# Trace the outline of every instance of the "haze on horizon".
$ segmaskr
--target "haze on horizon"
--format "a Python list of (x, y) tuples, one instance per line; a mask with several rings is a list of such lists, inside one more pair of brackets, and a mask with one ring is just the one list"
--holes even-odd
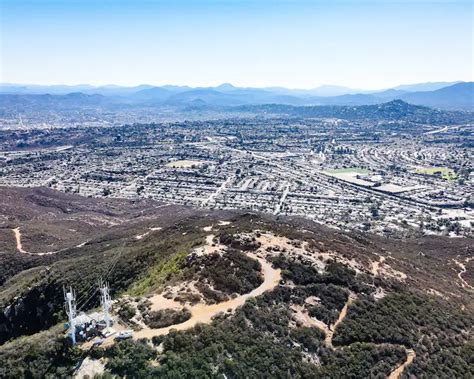
[(0, 83), (121, 85), (132, 86), (141, 84), (162, 85), (168, 84), (207, 87), (229, 82), (236, 86), (257, 87), (280, 86), (290, 88), (313, 88), (322, 85), (341, 85), (353, 88), (368, 89), (388, 88), (402, 84), (441, 81), (473, 81), (473, 7), (471, 1), (345, 0), (289, 1), (251, 0), (177, 0), (173, 1), (143, 0), (68, 1), (64, 0), (1, 0), (1, 36)]

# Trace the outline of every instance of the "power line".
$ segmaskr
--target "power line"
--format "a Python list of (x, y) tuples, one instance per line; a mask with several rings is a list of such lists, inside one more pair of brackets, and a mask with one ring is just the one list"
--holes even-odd
[[(120, 249), (120, 250), (115, 256), (112, 260), (110, 265), (106, 273), (103, 277), (104, 280), (107, 280), (115, 268), (118, 262), (118, 261), (122, 254), (125, 246), (125, 241)], [(89, 304), (93, 297), (97, 293), (98, 289), (96, 286), (95, 289), (89, 296), (85, 302), (78, 307), (80, 310), (84, 310), (84, 309), (88, 303)], [(94, 288), (94, 285), (92, 285), (88, 292), (90, 292), (90, 290)], [(83, 298), (84, 296), (81, 297)], [(80, 300), (83, 301), (82, 299)]]
[(87, 289), (83, 290), (77, 301), (78, 304), (80, 304), (90, 296), (95, 289), (96, 291), (96, 287), (93, 283), (92, 285), (89, 285), (89, 287)]

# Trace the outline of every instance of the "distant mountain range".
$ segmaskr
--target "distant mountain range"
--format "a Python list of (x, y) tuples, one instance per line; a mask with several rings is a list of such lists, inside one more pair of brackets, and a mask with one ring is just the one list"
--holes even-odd
[(461, 83), (431, 91), (424, 92), (422, 91), (406, 93), (399, 98), (405, 101), (414, 104), (424, 105), (439, 108), (463, 109), (474, 110), (474, 82), (464, 82), (466, 83)]
[[(474, 110), (474, 82), (438, 82), (404, 85), (381, 91), (366, 91), (337, 86), (323, 86), (310, 90), (288, 89), (279, 87), (259, 88), (248, 88), (236, 87), (227, 83), (214, 87), (193, 88), (186, 86), (160, 86), (142, 85), (134, 87), (123, 87), (111, 85), (98, 87), (87, 85), (68, 86), (60, 85), (48, 86), (32, 85), (0, 84), (0, 94), (3, 94), (2, 101), (10, 102), (15, 101), (23, 102), (35, 101), (31, 96), (38, 95), (44, 96), (43, 100), (64, 103), (85, 102), (89, 105), (98, 104), (120, 104), (132, 106), (198, 106), (203, 107), (278, 104), (299, 106), (306, 105), (371, 105), (383, 103), (393, 100), (402, 100), (409, 103), (437, 108), (455, 110)], [(63, 101), (53, 96), (67, 96)], [(14, 95), (9, 98), (4, 95)], [(87, 95), (82, 98), (78, 95)]]

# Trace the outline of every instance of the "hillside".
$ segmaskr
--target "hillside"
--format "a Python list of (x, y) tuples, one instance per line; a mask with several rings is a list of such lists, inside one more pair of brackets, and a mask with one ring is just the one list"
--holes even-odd
[(433, 91), (423, 92), (415, 92), (403, 94), (399, 98), (409, 103), (438, 108), (474, 110), (474, 82), (462, 82), (464, 83), (459, 83)]
[(380, 104), (352, 106), (342, 106), (338, 105), (328, 106), (300, 106), (280, 105), (274, 104), (236, 107), (236, 111), (243, 111), (251, 113), (258, 113), (289, 116), (294, 117), (317, 118), (338, 118), (355, 121), (390, 121), (419, 123), (436, 125), (451, 124), (462, 122), (466, 122), (471, 118), (473, 113), (437, 110), (423, 106), (410, 104), (400, 100), (394, 100)]
[[(92, 366), (118, 376), (143, 377), (334, 377), (457, 377), (474, 375), (470, 360), (473, 354), (472, 331), (474, 308), (472, 239), (431, 238), (400, 240), (335, 231), (306, 220), (240, 212), (199, 210), (182, 206), (166, 206), (149, 201), (134, 202), (117, 199), (90, 199), (43, 189), (0, 188), (1, 209), (0, 258), (2, 277), (0, 292), (0, 377), (58, 377), (72, 374), (78, 364), (80, 374)], [(113, 313), (118, 327), (135, 329), (135, 339), (116, 343), (110, 338), (97, 348), (71, 348), (64, 336), (63, 285), (75, 286), (80, 311), (88, 311), (100, 303), (95, 288), (99, 276), (108, 280), (115, 300)], [(21, 230), (21, 250), (15, 231)]]

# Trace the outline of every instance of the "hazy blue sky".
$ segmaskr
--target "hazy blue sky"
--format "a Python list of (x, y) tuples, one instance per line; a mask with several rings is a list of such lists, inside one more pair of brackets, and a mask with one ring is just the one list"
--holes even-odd
[(247, 86), (279, 86), (309, 88), (324, 84), (336, 84), (362, 88), (382, 88), (404, 83), (431, 81), (473, 80), (473, 6), (470, 0), (457, 1), (319, 0), (308, 1), (232, 0), (211, 1), (189, 0), (97, 0), (1, 0), (1, 82), (49, 84), (53, 83), (76, 84), (80, 83), (134, 85), (142, 83), (155, 84), (185, 84), (195, 86), (215, 85), (224, 82)]

